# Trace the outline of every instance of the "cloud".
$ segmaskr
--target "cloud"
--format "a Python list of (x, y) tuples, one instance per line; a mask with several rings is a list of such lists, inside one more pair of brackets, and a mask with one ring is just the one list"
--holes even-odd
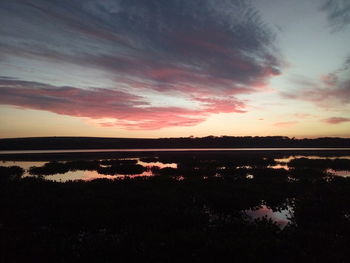
[[(329, 82), (329, 77), (325, 81), (323, 76), (322, 78), (323, 80), (311, 86), (307, 86), (292, 93), (288, 92), (280, 93), (283, 97), (291, 99), (295, 99), (313, 102), (322, 107), (330, 108), (339, 106), (340, 105), (345, 105), (350, 103), (350, 79), (342, 81), (332, 83)], [(335, 80), (332, 78), (332, 82)]]
[[(0, 104), (11, 105), (24, 108), (49, 111), (54, 113), (78, 117), (87, 117), (95, 120), (96, 123), (104, 127), (118, 126), (128, 129), (144, 129), (149, 130), (175, 126), (191, 126), (196, 125), (202, 122), (210, 115), (214, 113), (229, 112), (234, 112), (241, 113), (244, 106), (241, 102), (226, 98), (224, 102), (218, 101), (215, 99), (200, 100), (202, 103), (200, 108), (196, 109), (189, 109), (169, 106), (165, 107), (154, 107), (142, 97), (124, 92), (116, 90), (98, 88), (82, 89), (71, 87), (58, 87), (41, 83), (7, 79), (0, 79)], [(111, 121), (104, 121), (105, 118), (113, 120)]]
[(296, 121), (290, 121), (288, 122), (278, 122), (273, 124), (274, 126), (282, 128), (289, 128), (294, 126), (299, 123)]
[(334, 31), (338, 31), (341, 30), (350, 24), (350, 2), (347, 0), (326, 0), (322, 6), (321, 9), (327, 13), (327, 17)]
[(308, 113), (296, 113), (295, 112), (294, 117), (298, 118), (303, 119), (309, 118), (314, 116), (313, 115)]
[(323, 119), (322, 121), (327, 123), (330, 124), (337, 124), (345, 122), (350, 122), (350, 118), (338, 117), (329, 117), (331, 118)]
[[(91, 0), (85, 1), (71, 0), (49, 1), (39, 0), (17, 1), (3, 0), (0, 4), (0, 48), (1, 58), (6, 59), (18, 57), (37, 62), (44, 61), (63, 65), (70, 64), (101, 71), (107, 78), (115, 83), (114, 89), (80, 89), (72, 88), (75, 92), (84, 94), (86, 99), (94, 101), (93, 95), (111, 97), (116, 96), (127, 97), (121, 108), (111, 108), (119, 113), (112, 116), (117, 120), (101, 125), (110, 126), (115, 123), (124, 127), (134, 127), (143, 128), (182, 125), (186, 126), (195, 125), (206, 119), (210, 114), (244, 112), (244, 103), (237, 99), (238, 95), (265, 91), (268, 83), (271, 78), (280, 74), (284, 64), (274, 43), (274, 34), (263, 22), (258, 13), (247, 0), (175, 0), (171, 1), (149, 0)], [(153, 92), (165, 94), (170, 100), (174, 97), (199, 103), (200, 107), (189, 110), (181, 107), (174, 109), (173, 121), (166, 121), (163, 117), (172, 109), (165, 109), (154, 106), (152, 101), (143, 101), (145, 95)], [(35, 107), (48, 102), (38, 102), (46, 95), (41, 85), (51, 86), (48, 82), (42, 81), (37, 73), (37, 87), (23, 81), (17, 88), (11, 87), (14, 93), (20, 94), (28, 92), (36, 93), (37, 97)], [(96, 118), (93, 113), (87, 114), (88, 109), (76, 108), (84, 102), (80, 101), (75, 105), (70, 103), (70, 111), (63, 114), (74, 112)], [(110, 117), (106, 110), (98, 106), (98, 117)], [(50, 89), (49, 100), (63, 100)], [(156, 115), (160, 118), (147, 116), (149, 121), (143, 121), (142, 117), (136, 118), (136, 114), (145, 115)], [(122, 123), (120, 118), (130, 115), (132, 111), (134, 116), (125, 118), (134, 123)], [(50, 87), (62, 95), (64, 87)], [(24, 107), (34, 107), (34, 103), (28, 103), (22, 98)], [(40, 107), (40, 109), (58, 112), (58, 109)], [(131, 93), (140, 95), (137, 99), (128, 97)], [(124, 93), (126, 88), (130, 91), (129, 95)], [(142, 107), (136, 103), (147, 103)], [(64, 101), (70, 101), (67, 95)], [(55, 76), (62, 79), (66, 76)]]
[(297, 78), (292, 80), (297, 88), (293, 91), (289, 92), (281, 92), (280, 95), (285, 98), (312, 102), (319, 106), (323, 108), (333, 108), (342, 107), (350, 104), (350, 58), (347, 58), (341, 67), (330, 73), (319, 76), (321, 77), (317, 80), (310, 80), (304, 77)]

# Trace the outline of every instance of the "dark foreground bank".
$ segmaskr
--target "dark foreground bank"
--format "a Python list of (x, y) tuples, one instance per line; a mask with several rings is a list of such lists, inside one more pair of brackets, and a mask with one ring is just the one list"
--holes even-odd
[[(286, 169), (279, 168), (275, 158), (261, 154), (235, 155), (220, 153), (143, 156), (143, 162), (166, 161), (177, 162), (177, 169), (163, 168), (154, 170), (155, 176), (118, 179), (114, 180), (101, 179), (89, 181), (70, 181), (63, 183), (45, 180), (46, 176), (64, 169), (91, 169), (108, 168), (119, 173), (121, 168), (131, 171), (138, 164), (126, 159), (92, 160), (50, 162), (46, 165), (31, 169), (37, 177), (23, 177), (23, 169), (17, 166), (0, 168), (0, 228), (1, 262), (130, 262), (134, 261), (151, 262), (201, 262), (205, 261), (258, 262), (347, 262), (350, 255), (348, 248), (350, 241), (350, 177), (336, 176), (327, 170), (350, 170), (350, 161), (343, 153), (336, 156), (319, 159), (312, 157), (298, 157), (288, 162)], [(263, 211), (267, 208), (276, 213), (289, 210), (287, 224), (282, 225), (277, 219), (266, 216), (249, 217), (251, 211)], [(289, 156), (277, 156), (283, 159)]]

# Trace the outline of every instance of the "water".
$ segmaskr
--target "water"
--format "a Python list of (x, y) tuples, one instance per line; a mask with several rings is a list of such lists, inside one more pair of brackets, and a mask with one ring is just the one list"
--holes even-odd
[[(119, 174), (115, 175), (109, 174), (102, 174), (97, 171), (83, 170), (78, 170), (70, 171), (63, 173), (55, 173), (45, 176), (45, 179), (49, 180), (54, 181), (64, 182), (72, 180), (79, 180), (90, 181), (96, 179), (122, 179), (126, 177), (132, 178), (146, 176), (152, 176), (155, 174), (151, 171), (152, 167), (154, 169), (155, 167), (161, 169), (166, 168), (170, 168), (177, 169), (177, 163), (163, 163), (158, 161), (154, 162), (145, 162), (140, 160), (140, 158), (123, 158), (114, 160), (135, 160), (137, 165), (143, 166), (147, 170), (143, 172), (138, 174)], [(42, 167), (50, 162), (40, 161), (35, 162), (31, 161), (1, 161), (0, 166), (8, 167), (13, 166), (19, 166), (25, 170), (23, 177), (30, 177), (34, 176), (29, 171), (31, 167)], [(101, 168), (110, 167), (107, 165), (100, 165)], [(59, 163), (65, 163), (64, 161)]]
[[(339, 157), (335, 157), (329, 156), (325, 157), (314, 155), (292, 155), (286, 158), (283, 158), (275, 159), (276, 162), (283, 163), (287, 163), (294, 159), (306, 158), (309, 159), (329, 159), (333, 160), (338, 158)], [(343, 156), (340, 158), (345, 159), (349, 159), (350, 161), (350, 156)]]
[(294, 211), (293, 210), (291, 206), (286, 206), (288, 207), (279, 211), (274, 211), (269, 207), (265, 205), (262, 205), (254, 209), (250, 209), (243, 211), (249, 218), (252, 221), (261, 219), (265, 218), (269, 220), (271, 220), (276, 223), (276, 224), (280, 229), (284, 229), (287, 225), (291, 223), (291, 219), (293, 216)]
[(140, 148), (138, 149), (75, 149), (53, 150), (0, 150), (0, 154), (14, 154), (49, 153), (90, 153), (111, 152), (180, 152), (203, 151), (350, 151), (350, 148), (150, 148), (144, 149)]
[[(295, 168), (290, 166), (290, 162), (303, 158), (309, 160), (327, 160), (328, 162), (339, 161), (345, 162), (342, 167), (327, 167), (320, 169), (320, 173), (324, 173), (333, 176), (350, 177), (350, 156), (345, 152), (339, 151), (340, 156), (329, 154), (326, 156), (318, 156), (313, 153), (309, 155), (305, 154), (271, 153), (263, 151), (258, 153), (236, 149), (236, 152), (229, 151), (225, 151), (217, 153), (203, 149), (198, 152), (191, 152), (191, 150), (187, 152), (177, 152), (178, 149), (170, 149), (176, 151), (173, 153), (157, 152), (150, 156), (142, 156), (137, 152), (133, 158), (114, 158), (83, 161), (83, 165), (71, 166), (72, 160), (67, 159), (58, 163), (68, 168), (61, 170), (54, 167), (48, 172), (44, 172), (44, 178), (48, 180), (64, 182), (70, 180), (83, 180), (87, 181), (100, 178), (111, 179), (117, 179), (155, 176), (157, 175), (174, 176), (181, 181), (192, 173), (202, 178), (235, 176), (238, 172), (245, 178), (249, 180), (254, 180), (257, 176), (257, 169), (283, 170), (287, 173), (292, 173)], [(38, 160), (32, 161), (4, 161), (0, 161), (0, 166), (17, 166), (21, 167), (25, 170), (24, 177), (39, 175), (35, 173), (30, 173), (31, 167), (38, 167), (44, 169), (45, 165), (52, 164), (52, 162)], [(113, 161), (120, 162), (127, 162), (128, 160), (134, 163), (129, 167), (123, 166), (124, 170), (122, 173), (114, 170)], [(128, 169), (137, 168), (138, 165), (142, 171), (138, 172), (132, 171), (128, 174)], [(90, 163), (97, 162), (92, 168), (84, 167)], [(290, 181), (295, 181), (292, 175), (287, 175)], [(108, 165), (103, 164), (107, 161), (112, 163)], [(59, 152), (63, 151), (50, 151), (50, 153)], [(86, 152), (93, 151), (98, 150), (86, 150)], [(242, 154), (231, 154), (237, 153), (242, 152)], [(147, 151), (155, 149), (147, 149)], [(169, 149), (162, 149), (165, 151)]]
[(340, 170), (328, 169), (325, 171), (335, 176), (346, 177), (350, 177), (350, 170)]

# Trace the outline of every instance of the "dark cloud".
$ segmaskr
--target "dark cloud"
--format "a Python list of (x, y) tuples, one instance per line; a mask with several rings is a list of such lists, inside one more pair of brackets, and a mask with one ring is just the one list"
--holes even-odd
[(326, 12), (327, 14), (328, 19), (333, 29), (333, 30), (337, 31), (341, 30), (350, 24), (350, 1), (348, 0), (326, 0), (322, 6), (322, 10)]
[[(0, 22), (2, 26), (0, 30), (0, 52), (10, 57), (23, 57), (33, 60), (46, 60), (58, 63), (67, 63), (102, 70), (117, 84), (124, 85), (136, 90), (140, 96), (151, 90), (166, 93), (176, 92), (182, 96), (204, 104), (211, 100), (212, 113), (229, 112), (237, 112), (235, 95), (261, 92), (270, 78), (280, 74), (282, 63), (274, 44), (274, 35), (261, 20), (259, 14), (247, 1), (239, 0), (114, 0), (54, 0), (50, 1), (38, 0), (3, 0), (0, 4)], [(230, 111), (225, 99), (228, 95), (233, 102)], [(189, 121), (188, 126), (197, 122)]]

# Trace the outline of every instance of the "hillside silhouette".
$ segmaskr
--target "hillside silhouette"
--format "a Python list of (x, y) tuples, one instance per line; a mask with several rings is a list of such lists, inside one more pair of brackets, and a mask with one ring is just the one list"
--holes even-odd
[(158, 138), (154, 139), (146, 138), (113, 138), (91, 137), (37, 137), (0, 139), (0, 150), (25, 150), (84, 149), (121, 149), (125, 148), (132, 149), (163, 148), (265, 148), (273, 148), (286, 147), (295, 148), (302, 147), (309, 148), (320, 147), (329, 148), (333, 147), (344, 148), (350, 147), (350, 138), (326, 137), (311, 139), (306, 138), (302, 139), (291, 138), (284, 136), (276, 136), (258, 137), (246, 136), (242, 137), (224, 136), (217, 137), (213, 136), (201, 137), (194, 137), (167, 138)]

